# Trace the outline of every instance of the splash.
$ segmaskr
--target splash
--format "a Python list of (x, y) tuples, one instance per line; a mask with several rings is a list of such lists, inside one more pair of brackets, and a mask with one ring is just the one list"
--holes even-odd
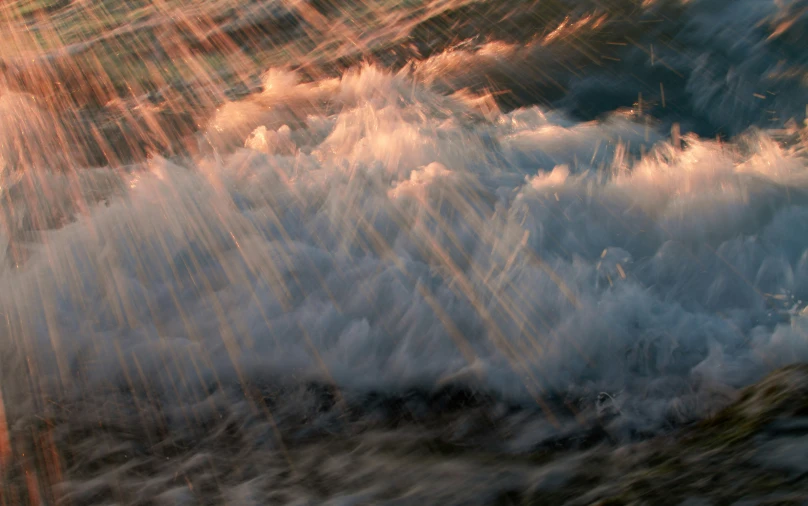
[[(155, 15), (97, 11), (89, 4), (76, 8), (101, 23), (102, 39), (72, 35), (56, 16), (31, 15), (63, 37), (28, 64), (22, 57), (5, 64), (0, 107), (0, 286), (1, 344), (0, 466), (11, 452), (7, 428), (60, 407), (98, 405), (95, 414), (106, 423), (159, 427), (167, 441), (210, 415), (211, 406), (229, 404), (236, 419), (255, 389), (281, 389), (267, 419), (280, 432), (309, 420), (310, 396), (301, 385), (318, 385), (335, 398), (329, 417), (373, 404), (367, 395), (394, 398), (404, 392), (457, 388), (538, 413), (538, 426), (521, 427), (516, 447), (535, 444), (597, 419), (620, 442), (700, 419), (726, 404), (738, 390), (780, 366), (808, 360), (805, 303), (808, 297), (808, 183), (802, 85), (790, 79), (802, 61), (772, 63), (803, 20), (792, 5), (756, 4), (715, 34), (703, 25), (728, 10), (721, 2), (645, 2), (638, 21), (622, 1), (610, 8), (555, 2), (549, 7), (433, 2), (403, 10), (379, 4), (347, 7), (330, 33), (323, 24), (329, 5), (257, 3), (248, 14), (227, 11), (221, 4), (202, 4), (193, 15), (166, 2)], [(122, 58), (116, 75), (103, 71), (74, 89), (63, 85), (132, 34), (148, 33), (174, 67), (161, 71), (141, 61), (134, 46)], [(605, 94), (630, 62), (645, 57), (654, 94), (591, 101), (593, 86)], [(470, 37), (460, 45), (444, 39), (443, 23), (458, 16), (457, 31), (486, 28), (489, 40)], [(511, 17), (532, 16), (542, 28), (505, 36), (502, 27)], [(639, 29), (643, 18), (684, 12), (673, 27)], [(751, 17), (761, 22), (749, 38), (732, 45)], [(670, 50), (633, 42), (664, 37)], [(729, 140), (697, 135), (723, 129), (736, 135)], [(604, 67), (607, 46), (625, 62)], [(777, 83), (779, 91), (757, 98), (758, 87)], [(437, 40), (410, 39), (428, 28)], [(628, 42), (609, 43), (618, 28)], [(483, 13), (499, 15), (499, 23), (486, 23)], [(376, 61), (354, 65), (357, 55)], [(777, 111), (777, 129), (766, 111)], [(592, 60), (592, 73), (577, 72)]]
[[(778, 321), (783, 299), (795, 303), (806, 293), (804, 242), (800, 230), (808, 175), (803, 157), (760, 132), (728, 144), (689, 137), (685, 148), (661, 141), (634, 163), (624, 154), (627, 138), (642, 136), (643, 127), (621, 116), (591, 124), (554, 119), (535, 107), (484, 119), (464, 100), (433, 93), (406, 74), (365, 67), (336, 80), (300, 85), (289, 74), (270, 74), (263, 93), (220, 109), (199, 139), (216, 150), (184, 165), (157, 157), (129, 172), (82, 172), (82, 178), (47, 173), (48, 198), (32, 201), (78, 206), (75, 193), (105, 198), (104, 205), (78, 199), (86, 208), (74, 221), (40, 228), (38, 242), (27, 241), (27, 262), (3, 273), (2, 313), (10, 316), (10, 345), (35, 353), (38, 382), (56, 376), (61, 389), (85, 391), (97, 383), (145, 383), (177, 402), (219, 377), (248, 378), (254, 369), (321, 378), (350, 389), (383, 384), (392, 389), (433, 384), (477, 362), (479, 387), (526, 399), (568, 395), (581, 388), (597, 391), (624, 391), (644, 420), (660, 420), (687, 399), (710, 395), (716, 384), (737, 388), (777, 365), (805, 358), (805, 339), (790, 323)], [(304, 103), (309, 114), (290, 127), (287, 112)], [(697, 402), (686, 418), (701, 416), (710, 404)]]

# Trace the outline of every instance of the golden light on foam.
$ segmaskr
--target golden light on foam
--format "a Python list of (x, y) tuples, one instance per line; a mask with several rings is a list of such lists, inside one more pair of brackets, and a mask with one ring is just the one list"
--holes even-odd
[[(541, 390), (541, 371), (533, 370), (549, 340), (563, 341), (551, 326), (524, 313), (537, 308), (525, 306), (523, 288), (505, 275), (508, 270), (522, 261), (543, 271), (561, 293), (573, 307), (582, 308), (575, 291), (529, 244), (529, 232), (525, 230), (519, 247), (497, 254), (501, 256), (486, 272), (463, 247), (462, 237), (454, 230), (452, 221), (441, 215), (438, 206), (447, 202), (477, 237), (477, 242), (493, 249), (503, 248), (493, 236), (485, 235), (489, 225), (478, 208), (487, 206), (471, 184), (453, 181), (454, 187), (443, 191), (440, 204), (422, 211), (425, 216), (435, 222), (437, 230), (420, 235), (427, 227), (409, 230), (411, 214), (400, 201), (391, 204), (402, 229), (416, 241), (421, 252), (432, 260), (445, 278), (451, 280), (449, 287), (460, 300), (468, 299), (482, 320), (494, 347), (500, 350), (540, 403), (545, 395)], [(318, 283), (337, 310), (341, 310), (342, 301), (328, 291), (328, 284), (307, 254), (291, 246), (293, 234), (284, 228), (284, 207), (273, 194), (263, 197), (263, 211), (272, 225), (278, 229), (278, 239), (290, 245), (289, 250), (281, 248), (275, 257), (266, 250), (250, 253), (242, 250), (241, 227), (249, 229), (253, 224), (235, 223), (222, 208), (203, 211), (193, 208), (183, 209), (172, 206), (173, 201), (185, 198), (179, 188), (154, 195), (145, 206), (159, 206), (165, 215), (182, 211), (186, 226), (177, 235), (186, 233), (211, 252), (212, 260), (225, 268), (224, 276), (231, 284), (240, 285), (257, 276), (265, 278), (285, 309), (289, 311), (294, 303), (292, 293), (304, 280), (299, 279), (299, 254), (307, 258), (302, 263), (310, 265)], [(192, 249), (185, 260), (175, 260), (166, 239), (156, 226), (152, 229), (133, 227), (133, 232), (123, 240), (123, 245), (133, 254), (135, 279), (145, 285), (153, 276), (166, 286), (186, 334), (199, 343), (206, 337), (196, 335), (201, 325), (193, 321), (193, 308), (186, 306), (178, 292), (198, 283), (201, 291), (216, 291), (218, 286), (203, 273), (187, 279), (180, 273), (186, 261), (198, 273), (207, 261)], [(447, 334), (455, 343), (462, 357), (471, 364), (480, 362), (469, 336), (464, 336), (435, 294), (415, 279), (386, 237), (375, 228), (374, 221), (381, 208), (366, 215), (360, 207), (358, 191), (352, 195), (338, 226), (345, 235), (344, 247), (357, 246), (367, 252), (388, 260), (399, 268), (416, 287), (419, 294), (430, 306)], [(207, 302), (209, 311), (205, 316), (217, 322), (225, 350), (235, 365), (244, 346), (250, 347), (252, 337), (242, 323), (229, 317), (229, 305), (214, 298)], [(108, 280), (108, 293), (118, 299), (113, 310), (120, 325), (132, 327), (147, 323), (141, 320), (157, 320), (160, 309), (151, 295), (146, 298), (147, 312), (139, 313), (137, 297), (128, 294), (124, 281), (113, 277)], [(213, 65), (197, 59), (195, 53), (182, 44), (173, 44), (165, 49), (174, 60), (184, 62), (192, 73), (197, 74), (209, 89), (200, 100), (210, 106), (220, 106), (222, 82)], [(167, 131), (144, 108), (136, 106), (120, 112), (122, 121), (134, 122), (127, 143), (137, 144), (135, 137), (165, 143), (169, 141)], [(450, 174), (442, 172), (436, 174), (414, 171), (408, 180), (387, 191), (387, 196), (394, 201), (415, 197), (419, 206), (429, 205), (428, 193), (440, 187), (430, 177), (441, 178)], [(166, 17), (177, 15), (206, 49), (221, 43), (207, 36), (214, 21), (209, 17), (176, 12), (166, 4), (160, 4)], [(150, 176), (134, 176), (128, 181), (131, 189), (149, 188), (147, 180), (152, 176), (168, 187), (183, 185), (162, 171), (159, 164), (154, 166)], [(215, 205), (230, 198), (224, 181), (213, 176), (214, 170), (207, 181), (215, 197), (208, 200), (208, 193), (200, 194), (200, 206)], [(232, 52), (227, 57), (235, 59), (234, 70), (246, 79), (253, 64), (232, 41), (220, 44)], [(597, 29), (604, 17), (561, 26), (547, 38), (547, 43), (565, 37), (572, 37), (588, 23)], [(148, 374), (134, 356), (134, 370), (127, 369), (132, 360), (124, 353), (119, 357), (130, 384), (149, 382)], [(560, 187), (573, 182), (567, 180), (569, 173), (558, 169), (542, 182), (549, 187), (556, 202), (566, 197)], [(65, 336), (59, 334), (56, 309), (46, 306), (45, 311), (53, 344), (59, 355)], [(274, 95), (276, 103), (294, 95), (284, 81), (266, 79), (265, 95)], [(72, 298), (83, 303), (78, 268), (72, 266), (62, 280), (73, 293)], [(300, 325), (299, 332), (324, 375), (330, 378), (327, 365), (304, 327)], [(148, 265), (149, 248), (146, 240), (152, 230), (158, 232), (154, 248), (169, 261), (158, 266)], [(402, 153), (394, 153), (395, 143), (389, 139), (378, 144), (378, 158), (389, 153), (388, 165), (399, 165)], [(269, 335), (278, 338), (255, 290), (250, 288), (249, 296), (257, 307)], [(97, 85), (99, 95), (110, 95), (111, 80), (104, 75), (102, 62), (92, 63), (99, 74)], [(123, 163), (99, 131), (96, 137), (106, 157), (113, 166)], [(510, 56), (512, 46), (491, 44), (480, 52), (493, 57)], [(228, 233), (238, 252), (226, 252), (216, 244), (216, 234), (221, 231)], [(168, 85), (168, 79), (161, 74), (165, 68), (146, 61), (147, 73), (163, 86)], [(40, 189), (31, 189), (31, 198), (49, 202), (55, 194), (45, 185)], [(53, 152), (58, 153), (71, 143), (69, 134), (60, 131)], [(313, 19), (314, 31), (329, 31), (323, 19), (316, 20), (317, 12), (307, 12), (303, 17)], [(360, 34), (348, 34), (346, 47), (371, 44)], [(375, 294), (361, 282), (357, 288), (368, 305), (373, 304)], [(518, 329), (525, 339), (513, 339), (501, 325), (503, 319)], [(168, 97), (169, 109), (178, 110), (190, 107), (182, 98)], [(677, 192), (697, 193), (700, 189), (696, 181), (677, 186)], [(665, 175), (656, 170), (649, 178), (648, 186), (662, 186)], [(285, 191), (296, 192), (292, 179), (280, 172), (281, 185)], [(276, 154), (265, 138), (247, 146)], [(247, 267), (233, 266), (224, 255), (241, 255)], [(26, 332), (17, 332), (14, 337), (26, 339), (32, 322), (20, 322)], [(333, 274), (344, 282), (350, 280), (350, 274), (338, 270)], [(631, 275), (618, 263), (616, 268), (622, 280)], [(114, 259), (101, 259), (104, 269), (112, 270)], [(49, 210), (44, 207), (35, 209), (38, 219), (43, 219)], [(147, 91), (132, 81), (131, 86), (139, 96)], [(493, 315), (487, 305), (496, 303), (503, 308)], [(325, 250), (324, 242), (314, 234), (312, 241)], [(172, 337), (158, 327), (157, 334), (160, 339)], [(38, 289), (45, 296), (50, 287), (43, 283)], [(247, 173), (250, 169), (246, 163), (235, 171)], [(465, 62), (458, 58), (451, 61), (462, 69)], [(87, 14), (97, 20), (111, 14)], [(579, 348), (575, 336), (563, 336)], [(167, 361), (180, 359), (173, 349)], [(259, 235), (263, 232), (257, 226), (248, 232)], [(336, 24), (332, 32), (350, 29)], [(329, 88), (336, 88), (340, 80), (331, 80)], [(275, 425), (272, 415), (265, 406), (267, 418)], [(58, 252), (53, 252), (50, 262), (58, 261)], [(89, 209), (93, 203), (82, 202), (82, 209)], [(531, 182), (535, 186), (543, 186), (537, 177)], [(494, 105), (489, 107), (490, 116), (496, 116)], [(290, 149), (286, 154), (297, 156), (300, 152)], [(295, 196), (302, 205), (303, 192)], [(289, 280), (284, 279), (284, 270), (290, 271)], [(201, 377), (198, 364), (194, 362), (196, 373)], [(262, 103), (253, 103), (253, 107), (263, 107)], [(683, 170), (690, 170), (691, 164), (686, 164)], [(239, 370), (238, 374), (244, 382), (243, 372)], [(605, 204), (604, 211), (613, 213)], [(46, 162), (54, 157), (43, 156)], [(324, 84), (309, 86), (324, 88)], [(583, 350), (577, 351), (587, 359)], [(615, 216), (626, 226), (625, 220)], [(59, 362), (60, 370), (66, 366)]]

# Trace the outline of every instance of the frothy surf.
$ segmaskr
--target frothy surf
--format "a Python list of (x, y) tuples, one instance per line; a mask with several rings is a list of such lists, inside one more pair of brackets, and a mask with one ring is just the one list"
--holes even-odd
[[(283, 413), (307, 411), (311, 394), (294, 393), (299, 385), (328, 385), (329, 411), (370, 404), (368, 393), (390, 399), (407, 392), (481, 392), (506, 405), (536, 411), (543, 423), (521, 427), (515, 446), (558, 436), (583, 423), (581, 413), (602, 419), (604, 403), (611, 405), (606, 427), (618, 439), (651, 434), (701, 418), (729, 402), (738, 390), (780, 366), (808, 360), (808, 228), (808, 163), (805, 128), (793, 120), (785, 129), (744, 129), (760, 111), (757, 103), (718, 97), (728, 85), (745, 97), (765, 51), (760, 40), (729, 41), (748, 19), (736, 18), (710, 40), (729, 60), (754, 51), (757, 58), (731, 70), (735, 82), (712, 60), (678, 59), (691, 72), (685, 88), (708, 123), (741, 133), (727, 141), (671, 132), (671, 122), (652, 120), (642, 102), (586, 122), (570, 103), (587, 94), (596, 76), (576, 80), (554, 109), (536, 104), (503, 109), (477, 83), (485, 75), (515, 76), (553, 53), (553, 36), (597, 30), (602, 19), (591, 16), (526, 44), (491, 42), (470, 50), (456, 48), (397, 71), (370, 64), (349, 69), (338, 77), (311, 80), (291, 70), (273, 69), (263, 75), (260, 92), (220, 104), (193, 138), (195, 147), (184, 156), (160, 157), (113, 168), (75, 168), (87, 159), (72, 151), (67, 129), (33, 96), (7, 90), (0, 97), (0, 176), (2, 206), (0, 292), (3, 399), (9, 421), (50, 410), (49, 404), (97, 407), (96, 416), (161, 419), (167, 433), (183, 430), (190, 414), (254, 386), (282, 388), (272, 423), (284, 425)], [(714, 2), (690, 2), (689, 46), (706, 33), (693, 28), (726, 11)], [(802, 121), (798, 84), (789, 84), (769, 105)], [(797, 7), (748, 9), (756, 20)], [(421, 402), (426, 410), (446, 405), (440, 396)], [(774, 24), (779, 38), (788, 37), (792, 26)], [(137, 410), (109, 408), (135, 399)]]
[[(757, 131), (727, 143), (690, 137), (677, 147), (646, 125), (618, 113), (601, 122), (577, 123), (534, 107), (503, 114), (430, 91), (407, 74), (365, 67), (328, 82), (301, 84), (289, 73), (269, 72), (262, 94), (220, 108), (199, 140), (212, 152), (186, 164), (158, 158), (126, 171), (95, 170), (75, 174), (25, 173), (18, 184), (48, 198), (7, 197), (5, 241), (26, 249), (27, 260), (14, 267), (8, 258), (3, 273), (2, 313), (7, 316), (8, 346), (19, 354), (6, 366), (33, 364), (39, 383), (53, 377), (63, 391), (92, 389), (102, 384), (148, 384), (166, 398), (191, 399), (216, 378), (232, 381), (263, 373), (317, 377), (347, 388), (427, 386), (451, 379), (527, 402), (545, 397), (620, 392), (626, 421), (653, 425), (673, 417), (688, 421), (711, 410), (710, 397), (749, 383), (776, 366), (805, 359), (808, 348), (796, 312), (808, 292), (808, 237), (804, 233), (807, 174), (804, 155)], [(64, 220), (64, 226), (34, 226), (42, 216)], [(634, 147), (648, 150), (633, 162)], [(304, 110), (292, 123), (289, 112)]]

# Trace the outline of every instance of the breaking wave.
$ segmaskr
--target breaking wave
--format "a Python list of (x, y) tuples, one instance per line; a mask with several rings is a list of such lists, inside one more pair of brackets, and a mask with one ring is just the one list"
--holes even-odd
[[(199, 136), (199, 155), (194, 158), (161, 158), (119, 169), (20, 173), (3, 198), (6, 259), (1, 275), (0, 312), (5, 317), (3, 385), (13, 411), (35, 402), (30, 386), (63, 399), (145, 392), (159, 405), (192, 405), (204, 399), (213, 385), (307, 381), (334, 384), (346, 392), (390, 392), (452, 384), (485, 391), (524, 406), (562, 398), (593, 405), (602, 391), (620, 405), (616, 427), (650, 431), (702, 417), (731, 398), (734, 390), (785, 364), (808, 359), (803, 300), (808, 300), (808, 170), (804, 149), (805, 130), (750, 131), (729, 142), (663, 133), (645, 118), (618, 111), (599, 121), (581, 122), (534, 105), (502, 113), (484, 97), (440, 94), (409, 73), (364, 66), (330, 80), (303, 83), (294, 72), (274, 70), (265, 75), (262, 93), (220, 107)], [(49, 136), (36, 114), (25, 115), (35, 139)], [(2, 107), (36, 107), (23, 97), (6, 94)]]
[[(38, 53), (0, 54), (0, 475), (14, 504), (39, 487), (54, 502), (191, 503), (201, 498), (243, 504), (343, 497), (343, 504), (393, 497), (409, 503), (486, 504), (515, 487), (534, 490), (570, 479), (572, 462), (590, 457), (570, 452), (538, 470), (524, 463), (546, 452), (643, 439), (698, 420), (731, 402), (738, 390), (783, 365), (808, 361), (808, 126), (805, 107), (808, 61), (803, 48), (808, 8), (802, 0), (612, 0), (343, 2), (261, 1), (233, 10), (224, 2), (199, 2), (193, 11), (169, 2), (127, 24), (92, 2), (57, 2), (37, 18), (4, 20), (14, 43), (76, 18), (105, 32)], [(489, 467), (479, 455), (429, 462), (420, 455), (471, 449), (517, 458)]]

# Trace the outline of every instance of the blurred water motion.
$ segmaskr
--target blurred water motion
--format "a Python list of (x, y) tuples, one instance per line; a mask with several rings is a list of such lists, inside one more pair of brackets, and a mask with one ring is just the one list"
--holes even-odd
[[(333, 1), (15, 0), (1, 4), (0, 76), (0, 504), (323, 504), (522, 504), (588, 504), (603, 500), (665, 504), (705, 495), (719, 502), (803, 490), (805, 473), (779, 440), (770, 443), (783, 457), (753, 461), (757, 479), (738, 479), (749, 460), (740, 446), (772, 419), (804, 417), (805, 370), (796, 366), (738, 394), (773, 371), (807, 360), (808, 228), (805, 30), (808, 10), (804, 1), (739, 0)], [(676, 453), (658, 439), (716, 413)], [(732, 470), (710, 482), (668, 477), (716, 471), (722, 461)], [(635, 469), (645, 469), (677, 493), (666, 498)]]

